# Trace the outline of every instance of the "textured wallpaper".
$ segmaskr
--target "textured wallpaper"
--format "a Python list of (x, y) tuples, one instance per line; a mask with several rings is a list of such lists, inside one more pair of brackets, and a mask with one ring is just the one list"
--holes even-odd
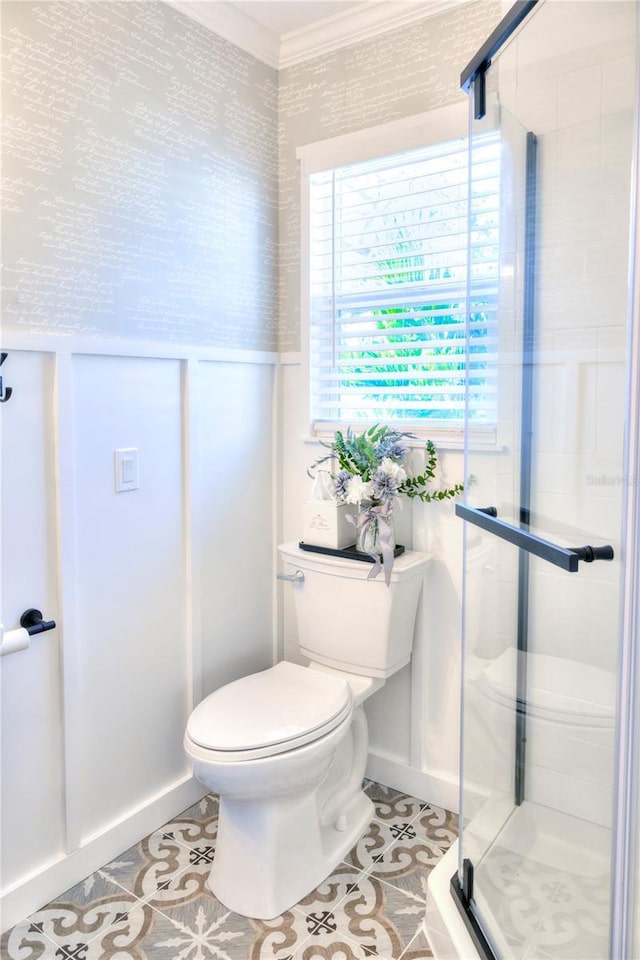
[(3, 223), (3, 328), (71, 335), (180, 341), (250, 349), (274, 349), (277, 345), (277, 73), (160, 2), (59, 2), (55, 0), (2, 2), (4, 211)]
[(280, 350), (300, 350), (300, 316), (299, 263), (300, 239), (299, 181), (296, 150), (299, 146), (417, 114), (464, 97), (459, 88), (459, 74), (501, 18), (500, 0), (480, 0), (475, 3), (453, 8), (450, 12), (342, 49), (281, 71), (279, 78), (280, 269)]
[(479, 0), (440, 16), (277, 72), (160, 2), (2, 0), (3, 108), (3, 328), (72, 335), (178, 341), (251, 349), (299, 350), (299, 181), (295, 154), (297, 146), (419, 113), (459, 98), (459, 72), (499, 19), (500, 0)]

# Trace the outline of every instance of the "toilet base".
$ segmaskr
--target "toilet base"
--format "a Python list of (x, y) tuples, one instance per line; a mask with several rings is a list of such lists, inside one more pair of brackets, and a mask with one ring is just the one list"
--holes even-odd
[(185, 748), (196, 778), (220, 796), (220, 808), (216, 851), (207, 884), (217, 899), (231, 911), (250, 918), (265, 920), (277, 917), (303, 899), (326, 878), (360, 838), (374, 814), (374, 806), (362, 789), (367, 755), (367, 722), (362, 706), (357, 706), (345, 720), (325, 735), (290, 751), (245, 761), (229, 761), (185, 737)]
[(373, 803), (360, 789), (341, 809), (333, 821), (325, 826), (319, 822), (316, 795), (297, 796), (271, 803), (262, 800), (258, 803), (221, 798), (218, 843), (208, 882), (211, 891), (222, 904), (234, 912), (251, 918), (269, 920), (278, 916), (300, 901), (327, 877), (363, 834), (374, 813)]

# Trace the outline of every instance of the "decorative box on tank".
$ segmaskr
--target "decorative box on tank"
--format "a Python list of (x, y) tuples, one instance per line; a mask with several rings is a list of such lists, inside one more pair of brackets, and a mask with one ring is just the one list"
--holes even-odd
[(356, 539), (355, 528), (346, 518), (347, 514), (355, 517), (357, 509), (354, 505), (340, 504), (333, 500), (311, 500), (303, 503), (303, 534), (301, 539), (306, 543), (322, 546), (334, 549), (343, 549), (354, 544)]

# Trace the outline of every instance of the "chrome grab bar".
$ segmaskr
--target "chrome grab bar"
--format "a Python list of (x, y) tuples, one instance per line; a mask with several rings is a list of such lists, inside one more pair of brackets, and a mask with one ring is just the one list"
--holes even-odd
[(297, 583), (302, 583), (305, 579), (303, 571), (297, 569), (294, 574), (288, 574), (277, 572), (277, 580), (287, 581)]

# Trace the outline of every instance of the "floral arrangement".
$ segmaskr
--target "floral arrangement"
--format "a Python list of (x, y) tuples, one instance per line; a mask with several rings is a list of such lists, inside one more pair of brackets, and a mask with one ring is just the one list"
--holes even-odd
[[(378, 554), (382, 553), (382, 564), (388, 584), (393, 560), (394, 547), (391, 520), (396, 497), (418, 498), (424, 502), (439, 501), (454, 498), (464, 490), (459, 483), (450, 488), (430, 490), (429, 486), (434, 480), (438, 461), (434, 443), (430, 440), (425, 441), (426, 461), (424, 473), (412, 476), (408, 473), (406, 440), (416, 439), (415, 435), (377, 424), (360, 434), (356, 434), (349, 428), (346, 432), (336, 431), (333, 441), (322, 444), (330, 450), (309, 467), (309, 475), (314, 478), (324, 463), (337, 462), (338, 472), (328, 470), (331, 480), (329, 491), (338, 502), (357, 505), (360, 511), (355, 518), (350, 518), (356, 527), (359, 541), (370, 544), (363, 551), (371, 554), (377, 562), (371, 575), (375, 576), (381, 570)], [(368, 504), (365, 509), (360, 509), (363, 502)], [(374, 544), (377, 549), (370, 549)]]
[(331, 493), (338, 502), (360, 505), (365, 499), (379, 503), (392, 502), (394, 497), (402, 495), (412, 498), (418, 497), (424, 502), (449, 499), (459, 495), (464, 489), (459, 483), (448, 489), (430, 491), (427, 487), (434, 480), (437, 466), (437, 455), (433, 441), (427, 440), (425, 444), (427, 457), (424, 474), (409, 477), (406, 467), (407, 448), (402, 441), (416, 438), (413, 434), (398, 431), (385, 425), (375, 425), (358, 436), (349, 428), (345, 434), (341, 431), (336, 431), (333, 442), (323, 444), (330, 452), (316, 460), (309, 468), (309, 473), (313, 478), (320, 465), (336, 459), (340, 470), (332, 476)]

